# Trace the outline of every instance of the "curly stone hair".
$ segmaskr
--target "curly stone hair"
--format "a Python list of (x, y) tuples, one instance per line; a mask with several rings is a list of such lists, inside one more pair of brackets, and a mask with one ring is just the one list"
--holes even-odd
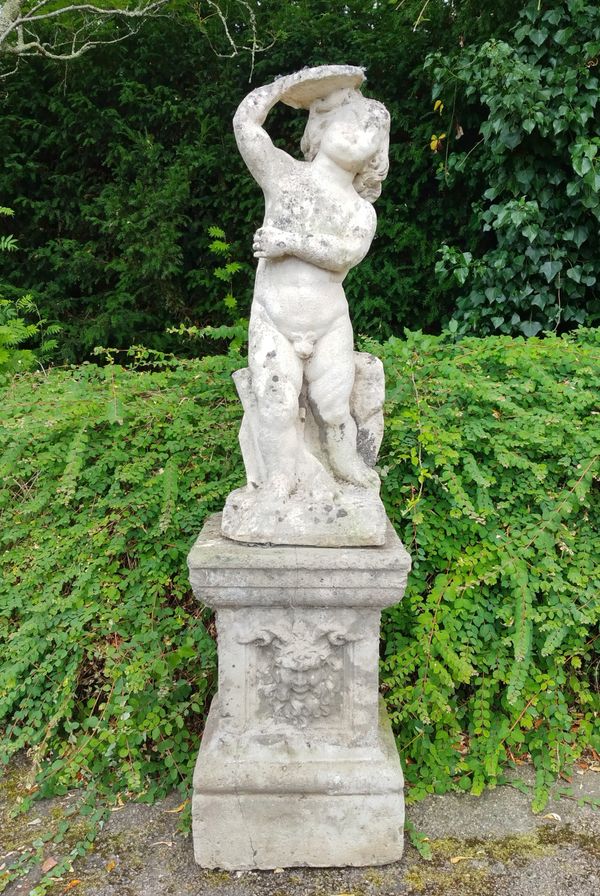
[(326, 98), (317, 100), (310, 107), (308, 119), (301, 142), (301, 149), (307, 161), (312, 161), (318, 153), (323, 135), (335, 111), (341, 106), (351, 105), (359, 121), (377, 121), (381, 134), (381, 146), (354, 179), (354, 188), (362, 198), (372, 203), (381, 195), (382, 183), (386, 176), (389, 168), (389, 141), (390, 116), (384, 105), (374, 100), (365, 98), (361, 93), (353, 89), (344, 89)]

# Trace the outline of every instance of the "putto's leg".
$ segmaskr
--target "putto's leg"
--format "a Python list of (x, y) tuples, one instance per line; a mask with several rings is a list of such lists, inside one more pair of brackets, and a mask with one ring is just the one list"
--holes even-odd
[(299, 412), (299, 395), (301, 390), (303, 373), (302, 365), (288, 339), (278, 331), (262, 306), (255, 302), (252, 309), (249, 330), (249, 365), (252, 376), (252, 387), (257, 400), (259, 419), (259, 446), (267, 472), (266, 492), (275, 499), (288, 497), (294, 486), (298, 453), (297, 423)]
[(309, 399), (313, 413), (323, 432), (330, 464), (335, 474), (340, 478), (352, 484), (368, 488), (376, 488), (380, 485), (376, 472), (367, 466), (358, 453), (356, 443), (357, 430), (355, 422), (350, 414), (349, 401), (354, 382), (354, 361), (352, 327), (348, 316), (338, 321), (327, 334), (316, 343), (313, 354), (305, 369)]

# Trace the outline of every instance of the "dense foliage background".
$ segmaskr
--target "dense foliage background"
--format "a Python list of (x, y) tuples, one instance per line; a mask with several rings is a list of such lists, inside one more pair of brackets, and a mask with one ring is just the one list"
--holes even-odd
[(600, 193), (600, 81), (597, 74), (600, 57), (600, 6), (574, 0), (566, 3), (530, 4), (525, 9), (509, 42), (492, 39), (446, 58), (438, 52), (429, 61), (436, 69), (436, 94), (455, 94), (447, 130), (459, 135), (462, 103), (480, 101), (489, 112), (480, 129), (481, 139), (473, 153), (460, 150), (456, 138), (443, 173), (448, 183), (462, 182), (476, 172), (485, 191), (472, 207), (480, 235), (489, 233), (492, 239), (477, 241), (475, 254), (444, 246), (438, 272), (452, 270), (457, 282), (470, 286), (458, 300), (456, 315), (461, 332), (521, 332), (528, 336), (584, 322), (597, 324), (600, 319), (599, 263)]
[[(33, 59), (6, 82), (0, 100), (0, 199), (17, 213), (0, 228), (17, 236), (21, 250), (0, 258), (0, 282), (32, 293), (43, 317), (64, 326), (59, 356), (82, 361), (97, 344), (123, 347), (135, 343), (182, 351), (165, 327), (178, 324), (217, 325), (229, 320), (221, 285), (214, 275), (208, 226), (221, 226), (242, 269), (233, 281), (242, 316), (249, 307), (252, 280), (251, 233), (261, 223), (262, 197), (239, 157), (230, 127), (234, 108), (251, 87), (307, 64), (350, 62), (368, 67), (369, 87), (392, 112), (391, 169), (378, 205), (379, 231), (369, 256), (347, 279), (356, 331), (380, 338), (401, 332), (403, 326), (435, 331), (455, 313), (465, 332), (531, 333), (598, 321), (598, 284), (597, 63), (600, 52), (600, 7), (573, 0), (543, 2), (449, 3), (439, 0), (423, 3), (294, 1), (257, 7), (259, 37), (272, 47), (265, 53), (222, 58), (213, 51), (226, 51), (218, 23), (209, 18), (201, 32), (197, 18), (179, 1), (169, 16), (150, 21), (128, 42), (105, 47), (65, 67)], [(271, 133), (291, 152), (296, 154), (304, 117), (278, 108), (269, 118)]]

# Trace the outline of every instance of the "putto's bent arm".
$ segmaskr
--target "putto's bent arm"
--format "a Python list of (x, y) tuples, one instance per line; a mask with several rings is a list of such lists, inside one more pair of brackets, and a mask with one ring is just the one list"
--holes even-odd
[(250, 172), (264, 190), (273, 180), (278, 180), (282, 173), (282, 168), (286, 168), (294, 161), (288, 154), (274, 146), (268, 134), (262, 126), (268, 113), (280, 99), (289, 85), (289, 78), (280, 78), (271, 84), (255, 89), (240, 103), (233, 120), (234, 132), (239, 150)]
[(323, 269), (338, 273), (345, 273), (351, 268), (359, 264), (368, 252), (374, 232), (374, 227), (373, 232), (350, 239), (343, 240), (327, 235), (315, 235), (291, 234), (290, 254)]
[(356, 228), (353, 237), (340, 238), (327, 234), (308, 234), (287, 232), (267, 225), (260, 228), (255, 235), (253, 247), (255, 257), (276, 258), (291, 255), (323, 269), (338, 273), (345, 273), (360, 262), (368, 252), (376, 229), (376, 216), (374, 210), (369, 206), (368, 225), (363, 228)]

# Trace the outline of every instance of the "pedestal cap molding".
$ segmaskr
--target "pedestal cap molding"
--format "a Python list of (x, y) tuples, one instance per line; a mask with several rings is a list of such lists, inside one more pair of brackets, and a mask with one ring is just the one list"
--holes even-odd
[(188, 557), (191, 584), (197, 598), (208, 605), (216, 607), (239, 606), (342, 606), (386, 607), (399, 602), (402, 598), (411, 564), (410, 558), (388, 520), (385, 545), (377, 547), (357, 547), (333, 548), (257, 545), (235, 542), (222, 536), (220, 514), (208, 518)]

